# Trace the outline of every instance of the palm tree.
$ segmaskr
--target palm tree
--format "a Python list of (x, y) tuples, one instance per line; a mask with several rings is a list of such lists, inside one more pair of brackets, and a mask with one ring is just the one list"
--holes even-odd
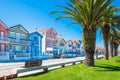
[(118, 47), (120, 43), (120, 32), (118, 33), (116, 33), (118, 34), (114, 36), (113, 45), (114, 45), (113, 49), (114, 53), (113, 51), (114, 54), (112, 55), (117, 56), (118, 54)]
[[(102, 21), (104, 21), (102, 25), (104, 26), (102, 27), (101, 28), (104, 42), (104, 59), (107, 60), (108, 60), (108, 54), (109, 56), (108, 52), (109, 54), (108, 49), (108, 48), (109, 44), (108, 46), (109, 42), (108, 44), (109, 38), (110, 29), (111, 29), (115, 30), (113, 29), (119, 26), (115, 26), (116, 24), (116, 22), (114, 18), (116, 16), (114, 16), (119, 9), (120, 8), (113, 6), (115, 7), (111, 6), (107, 8), (106, 8), (104, 12), (105, 14), (102, 19), (105, 19)], [(111, 26), (112, 25), (114, 26)]]
[[(111, 25), (113, 26), (117, 26), (117, 28), (114, 28), (110, 30), (109, 38), (110, 48), (111, 57), (115, 56), (114, 55), (113, 52), (114, 54), (114, 46), (115, 48), (114, 43), (117, 42), (118, 44), (120, 35), (118, 35), (120, 30), (120, 15), (114, 15), (113, 19), (116, 24), (117, 25)], [(117, 38), (117, 40), (114, 39)]]
[(113, 31), (110, 31), (109, 37), (110, 49), (110, 53), (112, 58), (113, 56), (113, 46), (114, 48), (113, 42), (115, 34), (114, 35)]
[(102, 17), (105, 14), (103, 13), (105, 10), (113, 0), (70, 0), (69, 4), (68, 2), (64, 2), (66, 3), (66, 6), (63, 6), (59, 5), (56, 7), (60, 7), (64, 8), (58, 11), (54, 11), (50, 13), (52, 14), (59, 13), (66, 14), (61, 16), (60, 16), (55, 19), (58, 20), (62, 18), (69, 18), (74, 20), (74, 22), (73, 22), (69, 25), (76, 24), (80, 24), (83, 29), (82, 34), (82, 40), (86, 56), (85, 57), (85, 64), (89, 66), (94, 66), (94, 52), (95, 48), (96, 36), (96, 31), (98, 27), (102, 22), (103, 21), (100, 21)]

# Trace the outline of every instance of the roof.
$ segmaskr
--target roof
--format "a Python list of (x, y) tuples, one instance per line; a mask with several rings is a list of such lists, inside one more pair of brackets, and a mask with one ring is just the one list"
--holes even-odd
[(25, 32), (30, 33), (20, 24), (13, 26), (9, 28), (9, 29), (17, 27), (21, 27)]
[(62, 38), (56, 38), (56, 41), (58, 41), (62, 40)]
[(52, 29), (57, 35), (57, 32), (53, 29), (55, 28), (47, 28), (43, 30), (38, 30), (42, 33), (46, 33), (47, 31)]
[(72, 43), (77, 43), (79, 41), (77, 40), (72, 40)]
[(4, 26), (7, 30), (8, 28), (4, 23), (4, 22), (0, 20), (0, 22), (3, 26), (4, 24)]
[(104, 49), (100, 46), (97, 46), (96, 45), (95, 50), (100, 49), (100, 50)]
[(43, 37), (43, 35), (36, 31), (31, 33), (28, 35), (36, 34), (42, 37)]
[(66, 40), (66, 42), (72, 41), (70, 42), (75, 43), (76, 43), (80, 41), (81, 40), (76, 40), (78, 39), (74, 40)]
[(58, 38), (60, 37), (56, 38), (56, 40), (57, 42), (61, 40), (63, 40), (66, 44), (66, 42), (67, 41), (62, 38)]

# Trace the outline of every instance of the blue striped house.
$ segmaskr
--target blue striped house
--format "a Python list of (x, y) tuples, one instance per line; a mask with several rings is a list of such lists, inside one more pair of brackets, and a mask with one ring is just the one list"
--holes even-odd
[(30, 51), (31, 59), (35, 59), (40, 58), (40, 57), (42, 54), (42, 40), (43, 36), (38, 32), (37, 31), (33, 32), (29, 34), (30, 46), (29, 47)]

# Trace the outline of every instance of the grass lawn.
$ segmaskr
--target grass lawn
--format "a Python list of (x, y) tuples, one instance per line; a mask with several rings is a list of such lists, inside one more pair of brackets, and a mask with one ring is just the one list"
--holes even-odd
[(95, 61), (95, 65), (96, 63), (95, 67), (90, 67), (86, 66), (83, 64), (79, 64), (75, 65), (62, 68), (55, 70), (50, 71), (47, 73), (41, 74), (41, 73), (31, 76), (20, 78), (12, 79), (15, 80), (120, 80), (120, 56), (116, 56), (118, 57), (110, 58), (111, 59), (107, 61), (105, 60), (99, 60)]

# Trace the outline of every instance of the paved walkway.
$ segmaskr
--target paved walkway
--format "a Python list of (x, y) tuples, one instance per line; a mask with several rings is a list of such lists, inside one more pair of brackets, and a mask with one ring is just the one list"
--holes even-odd
[[(22, 66), (24, 66), (25, 63), (23, 62), (15, 62), (13, 63), (0, 63), (0, 76), (8, 75), (13, 74), (15, 74), (18, 69), (22, 69), (21, 65)], [(83, 60), (86, 58), (84, 57), (76, 57), (74, 58), (67, 58), (59, 59), (55, 59), (43, 60), (43, 65), (42, 63), (43, 66), (48, 65), (54, 64), (67, 62), (79, 60)], [(99, 57), (100, 57), (100, 56), (99, 55)]]

